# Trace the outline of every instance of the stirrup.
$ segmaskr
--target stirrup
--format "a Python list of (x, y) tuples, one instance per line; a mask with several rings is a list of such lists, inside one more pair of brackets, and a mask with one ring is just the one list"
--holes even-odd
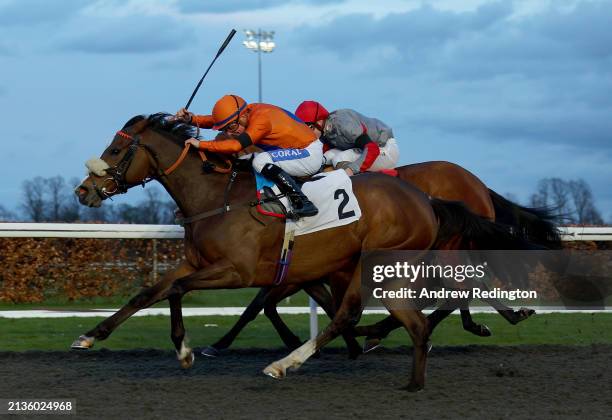
[(300, 201), (301, 206), (299, 209), (295, 207), (290, 197), (289, 201), (291, 208), (287, 213), (287, 217), (292, 219), (292, 220), (296, 221), (301, 218), (306, 217), (312, 217), (317, 215), (319, 211), (317, 207), (309, 200), (305, 198)]

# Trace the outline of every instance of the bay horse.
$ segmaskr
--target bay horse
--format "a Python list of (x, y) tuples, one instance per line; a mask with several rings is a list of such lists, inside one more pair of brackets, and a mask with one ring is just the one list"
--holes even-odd
[[(506, 199), (489, 188), (475, 175), (461, 166), (445, 161), (433, 161), (403, 166), (396, 168), (398, 178), (415, 186), (431, 197), (447, 200), (463, 202), (469, 210), (482, 217), (505, 225), (526, 240), (550, 249), (561, 249), (561, 239), (554, 223), (556, 217), (550, 209), (523, 207)], [(263, 288), (254, 298), (237, 321), (228, 332), (214, 343), (203, 350), (203, 355), (215, 357), (230, 346), (242, 329), (258, 315), (262, 310), (275, 328), (284, 344), (290, 349), (298, 347), (302, 342), (288, 327), (279, 315), (276, 306), (282, 300), (302, 290), (298, 285), (282, 285), (272, 288)], [(367, 335), (363, 350), (368, 351), (376, 347), (392, 330), (402, 325), (390, 316), (371, 326), (357, 327), (356, 331), (361, 335)], [(303, 290), (319, 304), (329, 316), (333, 317), (334, 309), (329, 292), (321, 282), (306, 284)], [(496, 299), (486, 299), (487, 303), (494, 307), (508, 322), (514, 325), (528, 318), (535, 311), (525, 308), (515, 310), (504, 305)], [(488, 327), (474, 322), (469, 311), (468, 302), (454, 301), (460, 310), (463, 329), (481, 337), (492, 335)], [(454, 310), (451, 304), (447, 301), (427, 317), (430, 332)], [(360, 352), (352, 339), (345, 337), (350, 359), (356, 357)]]
[[(75, 190), (81, 204), (98, 208), (105, 199), (153, 179), (161, 183), (186, 217), (195, 219), (185, 234), (185, 260), (175, 269), (165, 274), (161, 281), (139, 293), (117, 312), (76, 341), (85, 347), (92, 346), (95, 339), (102, 339), (137, 311), (165, 299), (169, 300), (171, 315), (171, 336), (181, 366), (187, 368), (194, 363), (193, 351), (185, 344), (185, 331), (182, 318), (182, 296), (192, 290), (271, 286), (284, 233), (284, 221), (270, 220), (263, 223), (252, 215), (253, 203), (244, 199), (255, 196), (255, 180), (251, 173), (231, 174), (221, 158), (190, 153), (184, 141), (195, 134), (193, 127), (168, 119), (169, 115), (159, 113), (148, 117), (138, 116), (130, 119), (116, 135), (99, 159), (89, 164), (90, 173)], [(434, 246), (441, 230), (452, 236), (463, 235), (467, 241), (486, 239), (487, 243), (516, 247), (516, 238), (497, 225), (454, 205), (438, 200), (433, 200), (415, 187), (396, 178), (378, 174), (365, 174), (352, 180), (354, 193), (362, 211), (362, 218), (348, 225), (299, 236), (295, 239), (294, 256), (286, 280), (286, 284), (304, 284), (333, 274), (332, 289), (338, 290), (341, 302), (331, 322), (314, 340), (310, 340), (284, 358), (265, 367), (264, 374), (281, 379), (289, 368), (297, 368), (328, 342), (357, 323), (363, 310), (360, 293), (362, 252), (373, 250), (429, 250)], [(402, 310), (388, 308), (407, 330), (413, 342), (413, 367), (407, 390), (416, 391), (424, 388), (428, 335), (427, 320), (419, 309)], [(208, 168), (215, 169), (202, 174), (202, 159), (206, 160)], [(452, 213), (452, 223), (443, 218)], [(235, 177), (234, 188), (227, 187)], [(465, 222), (454, 225), (459, 220)]]

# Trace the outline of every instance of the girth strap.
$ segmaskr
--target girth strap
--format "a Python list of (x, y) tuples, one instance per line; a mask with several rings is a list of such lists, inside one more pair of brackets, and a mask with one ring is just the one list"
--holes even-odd
[(277, 286), (281, 284), (287, 276), (292, 257), (293, 251), (295, 232), (296, 227), (293, 221), (287, 219), (285, 229), (285, 233), (280, 258), (278, 262), (273, 284)]

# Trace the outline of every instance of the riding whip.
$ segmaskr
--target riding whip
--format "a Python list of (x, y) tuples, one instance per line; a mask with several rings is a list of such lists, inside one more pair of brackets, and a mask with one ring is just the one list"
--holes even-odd
[(192, 102), (195, 96), (203, 82), (204, 79), (214, 63), (217, 59), (222, 53), (232, 39), (236, 33), (236, 29), (232, 29), (231, 31), (218, 51), (216, 55), (208, 67), (206, 71), (195, 88), (184, 109), (188, 109)]

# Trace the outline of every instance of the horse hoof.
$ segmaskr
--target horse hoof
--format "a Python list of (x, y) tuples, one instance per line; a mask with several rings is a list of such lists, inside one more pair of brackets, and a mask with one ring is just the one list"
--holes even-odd
[(485, 325), (481, 325), (479, 331), (478, 335), (482, 337), (488, 337), (492, 335), (492, 333), (490, 329)]
[(263, 370), (264, 374), (271, 377), (275, 379), (283, 379), (286, 375), (285, 369), (283, 369), (280, 365), (279, 367), (276, 363), (272, 363)]
[(517, 312), (517, 313), (519, 316), (519, 321), (525, 320), (526, 319), (535, 314), (535, 310), (529, 308), (521, 307)]
[(192, 367), (194, 363), (195, 359), (195, 357), (192, 351), (189, 351), (185, 358), (179, 359), (180, 367), (183, 369), (188, 369)]
[(382, 341), (380, 338), (371, 337), (367, 337), (364, 343), (363, 348), (363, 352), (364, 354), (372, 351), (380, 346)]
[(399, 389), (403, 391), (414, 392), (419, 392), (423, 391), (424, 387), (423, 385), (418, 384), (414, 382), (411, 382), (406, 386)]
[(213, 358), (219, 357), (221, 354), (220, 350), (219, 350), (212, 346), (208, 346), (201, 351), (201, 355), (208, 357)]
[(90, 349), (94, 344), (94, 339), (95, 338), (82, 335), (80, 337), (71, 344), (71, 349), (82, 350)]

